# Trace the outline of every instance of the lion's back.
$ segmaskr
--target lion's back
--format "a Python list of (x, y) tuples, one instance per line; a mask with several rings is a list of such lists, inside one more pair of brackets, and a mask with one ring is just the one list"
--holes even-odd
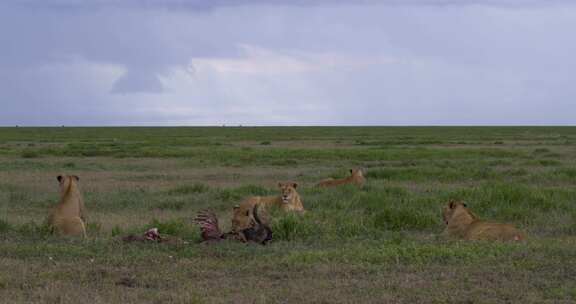
[(498, 223), (481, 221), (477, 221), (470, 226), (465, 236), (466, 239), (473, 240), (489, 240), (512, 241), (519, 241), (525, 239), (524, 233), (519, 230), (514, 226), (510, 224)]
[(79, 236), (86, 237), (86, 232), (85, 225), (81, 218), (77, 216), (69, 217), (61, 217), (57, 216), (52, 218), (52, 224), (56, 232), (61, 235), (72, 236)]

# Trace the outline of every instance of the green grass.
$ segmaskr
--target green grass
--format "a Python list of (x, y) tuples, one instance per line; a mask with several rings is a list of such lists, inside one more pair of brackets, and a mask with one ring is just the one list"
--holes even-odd
[[(11, 303), (125, 302), (160, 303), (455, 303), (572, 303), (576, 298), (576, 171), (576, 127), (300, 127), (228, 128), (0, 128), (0, 299), (10, 299)], [(272, 209), (267, 215), (274, 233), (274, 241), (266, 247), (229, 242), (208, 246), (198, 244), (199, 232), (192, 220), (198, 210), (209, 208), (219, 214), (221, 227), (228, 230), (231, 207), (251, 195), (277, 195), (277, 181), (296, 181), (307, 212), (301, 216)], [(447, 241), (442, 236), (441, 207), (450, 199), (463, 199), (480, 218), (512, 223), (528, 233), (528, 242), (517, 244)], [(79, 175), (88, 213), (88, 241), (52, 236), (45, 224), (46, 214), (58, 199), (56, 176), (63, 173)], [(353, 166), (366, 168), (367, 185), (362, 189), (349, 186), (333, 189), (314, 188), (314, 184), (325, 177), (343, 178)], [(181, 244), (122, 244), (120, 236), (142, 232), (151, 227), (186, 241)]]

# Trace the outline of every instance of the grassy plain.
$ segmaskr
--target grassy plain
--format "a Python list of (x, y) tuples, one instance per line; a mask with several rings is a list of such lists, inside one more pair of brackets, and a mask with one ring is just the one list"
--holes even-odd
[[(576, 294), (576, 127), (312, 127), (160, 128), (65, 128), (0, 128), (0, 302), (9, 303), (309, 303), (575, 303)], [(275, 241), (266, 247), (228, 242), (210, 246), (196, 244), (200, 234), (190, 220), (199, 209), (212, 208), (220, 215), (223, 226), (228, 227), (231, 207), (248, 195), (275, 194), (277, 181), (297, 180), (307, 213), (303, 217), (273, 213), (271, 218)], [(529, 234), (529, 241), (519, 244), (449, 241), (442, 238), (441, 206), (451, 198), (463, 199), (482, 218), (514, 223)], [(78, 174), (89, 214), (88, 240), (62, 239), (47, 234), (43, 222), (50, 207), (58, 201), (57, 174)], [(117, 237), (130, 233), (139, 233), (151, 226), (189, 241), (183, 245), (122, 244)], [(326, 177), (343, 177), (352, 166), (366, 168), (367, 186), (363, 188), (315, 189), (314, 182)]]

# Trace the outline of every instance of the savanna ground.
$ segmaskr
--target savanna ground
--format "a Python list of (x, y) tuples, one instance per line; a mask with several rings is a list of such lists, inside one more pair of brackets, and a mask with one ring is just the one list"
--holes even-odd
[[(420, 128), (366, 127), (299, 127), (235, 128), (0, 128), (0, 302), (11, 303), (305, 303), (574, 303), (576, 296), (576, 128), (526, 127), (424, 127)], [(227, 242), (211, 246), (199, 245), (199, 229), (190, 221), (199, 209), (210, 208), (217, 212), (225, 229), (229, 226), (230, 208), (247, 196), (277, 194), (277, 181), (297, 180), (307, 213), (303, 217), (273, 212), (269, 215), (275, 239), (268, 247)], [(454, 242), (442, 238), (441, 207), (451, 198), (463, 199), (481, 218), (514, 223), (530, 236), (526, 243)], [(88, 210), (88, 241), (50, 236), (43, 223), (48, 211), (58, 200), (57, 174), (78, 174)], [(344, 177), (350, 167), (365, 167), (368, 181), (366, 188), (315, 189), (313, 184), (324, 177)], [(148, 244), (123, 244), (118, 237), (157, 226), (161, 233), (179, 236), (189, 243), (178, 245)]]

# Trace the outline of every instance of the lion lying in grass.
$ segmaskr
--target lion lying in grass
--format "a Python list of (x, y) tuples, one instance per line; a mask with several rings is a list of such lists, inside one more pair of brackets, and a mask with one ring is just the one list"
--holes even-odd
[(74, 175), (68, 175), (64, 176), (61, 175), (57, 177), (60, 187), (61, 197), (60, 201), (51, 212), (48, 218), (48, 224), (52, 231), (62, 235), (79, 236), (86, 237), (86, 231), (85, 224), (86, 216), (83, 199), (78, 186), (79, 177)]
[(285, 211), (305, 212), (300, 196), (296, 190), (298, 184), (293, 182), (287, 182), (283, 183), (281, 182), (277, 184), (281, 191), (281, 195), (275, 196), (254, 196), (248, 198), (238, 205), (234, 207), (232, 219), (232, 231), (240, 231), (251, 227), (251, 218), (247, 215), (258, 205), (268, 208), (276, 206)]
[(444, 233), (448, 236), (453, 238), (469, 240), (487, 240), (510, 241), (520, 241), (525, 239), (525, 235), (511, 224), (496, 223), (483, 221), (470, 211), (464, 203), (452, 200), (443, 208), (443, 219), (446, 225)]
[(339, 179), (335, 179), (331, 178), (325, 179), (317, 183), (316, 187), (333, 187), (343, 185), (351, 184), (355, 185), (360, 188), (364, 187), (365, 182), (365, 178), (361, 169), (350, 169), (350, 173), (351, 175), (345, 178)]

